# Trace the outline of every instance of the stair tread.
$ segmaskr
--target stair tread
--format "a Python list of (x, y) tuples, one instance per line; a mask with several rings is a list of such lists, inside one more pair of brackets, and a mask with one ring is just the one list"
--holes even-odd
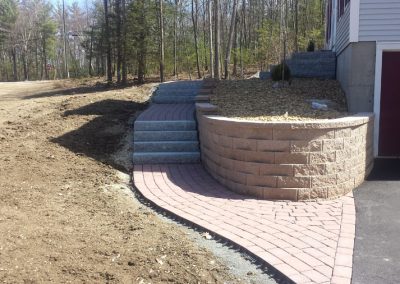
[(138, 130), (134, 132), (137, 133), (184, 133), (191, 132), (193, 133), (198, 131), (194, 130)]
[(185, 122), (190, 123), (195, 122), (194, 118), (193, 120), (157, 120), (159, 121), (155, 120), (138, 120), (135, 122), (144, 123), (180, 123)]
[(168, 156), (177, 155), (181, 155), (196, 154), (196, 155), (200, 153), (200, 151), (192, 151), (190, 152), (135, 152), (134, 155), (170, 155)]
[(155, 143), (165, 144), (182, 143), (189, 144), (196, 143), (200, 143), (197, 141), (183, 141), (177, 140), (175, 141), (135, 141), (134, 144), (139, 143), (143, 144), (148, 143), (157, 144)]

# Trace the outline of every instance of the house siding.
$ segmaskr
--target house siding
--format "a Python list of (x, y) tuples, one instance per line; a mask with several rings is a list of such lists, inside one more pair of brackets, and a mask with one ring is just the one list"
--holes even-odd
[(350, 43), (350, 5), (347, 5), (345, 8), (344, 14), (341, 16), (337, 23), (336, 38), (336, 45), (335, 50), (338, 54), (343, 51), (346, 46)]
[(400, 41), (400, 0), (360, 0), (360, 12), (359, 35), (359, 41)]

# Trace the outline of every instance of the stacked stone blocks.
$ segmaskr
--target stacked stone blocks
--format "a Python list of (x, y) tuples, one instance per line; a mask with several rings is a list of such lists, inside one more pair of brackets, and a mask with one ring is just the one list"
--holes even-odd
[[(202, 113), (202, 106), (198, 106), (198, 118), (202, 161), (208, 172), (222, 184), (238, 193), (264, 199), (304, 200), (315, 199), (327, 199), (345, 195), (364, 181), (365, 177), (372, 168), (373, 156), (373, 117), (370, 113), (338, 119), (319, 121), (305, 123), (301, 122), (260, 123), (235, 120), (213, 115), (206, 115)], [(205, 110), (210, 110), (203, 105)]]

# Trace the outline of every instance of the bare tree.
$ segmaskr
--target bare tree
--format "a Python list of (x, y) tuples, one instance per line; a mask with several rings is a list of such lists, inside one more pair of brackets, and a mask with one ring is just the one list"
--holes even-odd
[(215, 34), (214, 32), (215, 37), (214, 50), (214, 59), (215, 57), (214, 66), (215, 78), (219, 80), (221, 79), (220, 76), (220, 5), (219, 0), (214, 0), (214, 26)]
[(122, 30), (121, 32), (122, 26), (122, 21), (121, 4), (121, 0), (115, 0), (115, 4), (116, 30), (117, 42), (116, 40), (117, 58), (117, 83), (121, 83), (121, 75), (122, 55)]
[(229, 36), (227, 45), (226, 50), (224, 66), (225, 68), (225, 79), (229, 79), (229, 68), (231, 53), (232, 45), (234, 34), (234, 30), (236, 19), (236, 14), (237, 0), (233, 0), (233, 4), (231, 18), (231, 22), (229, 32)]
[(199, 60), (199, 56), (198, 37), (198, 28), (197, 30), (198, 24), (198, 0), (192, 0), (191, 3), (191, 10), (193, 26), (194, 34), (195, 48), (196, 58), (196, 62), (198, 77), (200, 80), (201, 76), (200, 65)]
[(127, 34), (126, 19), (126, 0), (122, 0), (122, 30), (124, 41), (123, 39), (122, 46), (122, 53), (121, 57), (122, 63), (122, 84), (126, 84), (127, 80), (127, 64), (126, 59), (127, 61), (126, 54), (126, 38)]
[(178, 78), (177, 63), (177, 37), (178, 19), (177, 21), (178, 16), (179, 6), (180, 4), (180, 0), (175, 0), (174, 19), (174, 24), (173, 22), (174, 28), (174, 42), (173, 46), (174, 60), (174, 66), (173, 77), (174, 75), (176, 80)]
[(214, 78), (214, 63), (213, 44), (213, 38), (212, 19), (212, 0), (208, 0), (208, 18), (209, 36), (209, 42), (210, 60), (210, 74), (211, 78)]
[(142, 12), (139, 17), (138, 20), (139, 29), (138, 42), (137, 59), (138, 57), (138, 80), (139, 84), (143, 84), (144, 80), (146, 64), (147, 49), (146, 42), (146, 33), (145, 29), (146, 23), (146, 12), (147, 14), (146, 8), (147, 10), (146, 4), (146, 0), (140, 0), (139, 2), (138, 0), (139, 8)]
[(65, 74), (67, 78), (70, 78), (69, 70), (68, 66), (67, 49), (66, 29), (65, 11), (65, 4), (64, 0), (63, 0), (62, 5), (62, 10), (63, 28), (63, 32), (64, 50), (63, 48), (64, 58)]
[(104, 5), (105, 25), (105, 35), (107, 54), (107, 81), (110, 85), (112, 82), (112, 60), (111, 50), (110, 33), (109, 23), (108, 4), (108, 0), (104, 0)]
[(164, 64), (165, 60), (164, 41), (164, 28), (163, 9), (163, 0), (159, 0), (159, 15), (160, 35), (160, 81), (163, 82), (164, 82)]

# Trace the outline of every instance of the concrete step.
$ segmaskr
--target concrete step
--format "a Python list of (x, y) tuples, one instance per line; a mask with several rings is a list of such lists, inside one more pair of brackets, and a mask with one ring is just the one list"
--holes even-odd
[(158, 90), (155, 92), (155, 96), (194, 96), (198, 94), (199, 92), (199, 90), (187, 89), (189, 90), (175, 90), (171, 89), (173, 90)]
[(208, 95), (197, 95), (195, 99), (196, 103), (206, 103), (210, 102), (210, 96)]
[(202, 87), (204, 82), (202, 81), (193, 81), (189, 82), (185, 81), (172, 81), (174, 82), (169, 82), (163, 83), (158, 86), (158, 89), (178, 89), (176, 88), (183, 89), (189, 89), (198, 88), (198, 89)]
[(133, 162), (136, 164), (151, 164), (172, 163), (196, 163), (200, 161), (200, 152), (153, 152), (137, 153), (137, 152), (133, 154)]
[(195, 95), (191, 96), (154, 96), (152, 97), (152, 101), (155, 103), (161, 104), (165, 104), (184, 103), (190, 103), (195, 102)]
[(195, 141), (160, 141), (162, 142), (156, 141), (152, 141), (154, 142), (134, 142), (134, 151), (135, 153), (144, 152), (198, 152), (199, 150), (199, 142)]
[(177, 131), (196, 130), (196, 122), (193, 120), (181, 120), (177, 121), (135, 121), (134, 127), (135, 131)]
[(192, 130), (194, 131), (134, 131), (134, 140), (135, 142), (140, 141), (148, 142), (149, 141), (159, 141), (157, 142), (164, 141), (196, 141), (198, 140), (198, 136), (197, 131)]

